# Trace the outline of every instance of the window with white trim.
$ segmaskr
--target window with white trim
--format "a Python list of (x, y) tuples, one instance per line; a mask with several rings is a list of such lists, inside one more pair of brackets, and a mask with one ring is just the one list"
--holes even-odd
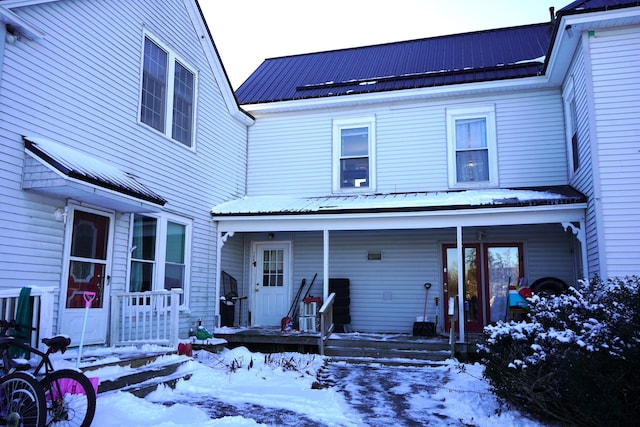
[(495, 112), (494, 106), (447, 109), (447, 126), (449, 161), (449, 183), (450, 187), (469, 188), (494, 186), (498, 184)]
[(373, 190), (375, 186), (374, 148), (375, 140), (375, 119), (371, 117), (363, 118), (334, 120), (333, 125), (333, 140), (334, 162), (333, 185), (334, 191), (356, 191)]
[(139, 118), (141, 122), (188, 147), (193, 147), (195, 120), (195, 105), (196, 73), (192, 70), (170, 50), (159, 43), (151, 39), (149, 35), (145, 35), (140, 110)]
[(178, 288), (183, 290), (180, 304), (184, 304), (189, 282), (189, 269), (191, 233), (191, 223), (180, 218), (160, 216), (148, 216), (136, 214), (132, 218), (131, 253), (131, 262), (129, 278), (129, 292), (140, 292)]

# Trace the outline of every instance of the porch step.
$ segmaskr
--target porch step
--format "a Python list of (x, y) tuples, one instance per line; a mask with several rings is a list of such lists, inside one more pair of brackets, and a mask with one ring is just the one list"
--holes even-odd
[(373, 362), (391, 365), (428, 365), (441, 362), (451, 357), (450, 348), (447, 341), (439, 338), (429, 339), (418, 339), (404, 335), (386, 337), (378, 339), (375, 335), (361, 335), (351, 336), (346, 334), (336, 336), (336, 338), (329, 338), (325, 347), (325, 355), (335, 361), (345, 361), (351, 363), (369, 363)]
[(190, 378), (191, 374), (183, 369), (178, 369), (192, 359), (186, 356), (179, 356), (174, 353), (167, 354), (139, 355), (117, 361), (101, 363), (97, 360), (94, 364), (81, 368), (87, 377), (97, 377), (101, 379), (98, 388), (98, 394), (116, 391), (125, 391), (142, 398), (156, 389), (158, 385), (163, 384), (173, 388), (178, 380)]

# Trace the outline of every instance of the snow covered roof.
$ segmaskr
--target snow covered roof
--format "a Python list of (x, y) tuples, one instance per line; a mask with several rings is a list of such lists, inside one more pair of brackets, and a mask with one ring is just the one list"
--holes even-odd
[[(48, 169), (68, 178), (126, 195), (145, 202), (161, 206), (165, 204), (166, 200), (136, 180), (134, 176), (108, 163), (61, 144), (37, 137), (23, 137), (25, 148), (27, 153), (45, 165)], [(39, 184), (31, 187), (42, 190), (50, 186), (52, 193), (58, 184), (55, 180), (41, 178)], [(37, 180), (31, 179), (32, 183)]]
[(349, 195), (318, 197), (265, 196), (247, 196), (243, 198), (226, 202), (213, 207), (212, 216), (316, 214), (321, 213), (334, 214), (339, 213), (386, 212), (444, 210), (483, 208), (489, 207), (554, 205), (586, 202), (586, 197), (571, 187), (562, 186), (531, 189), (491, 189), (456, 191), (432, 192), (393, 193), (385, 194)]

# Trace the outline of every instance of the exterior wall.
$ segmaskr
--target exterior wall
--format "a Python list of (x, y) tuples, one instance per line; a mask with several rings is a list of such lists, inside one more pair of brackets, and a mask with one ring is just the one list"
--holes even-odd
[(401, 104), (389, 104), (349, 109), (314, 111), (257, 116), (257, 122), (250, 130), (250, 143), (248, 187), (250, 195), (281, 194), (307, 196), (328, 195), (332, 190), (332, 120), (339, 119), (375, 116), (376, 126), (375, 156), (377, 175), (377, 192), (438, 191), (448, 190), (446, 109), (451, 108), (494, 105), (496, 114), (499, 187), (517, 187), (567, 184), (566, 155), (561, 95), (559, 90), (542, 90), (522, 93), (492, 95), (454, 99), (441, 99)]
[[(456, 244), (456, 229), (422, 229), (418, 230), (350, 231), (330, 231), (329, 254), (329, 276), (350, 278), (352, 327), (357, 331), (370, 332), (399, 332), (410, 333), (416, 316), (422, 316), (425, 294), (423, 284), (430, 281), (433, 285), (429, 292), (428, 315), (431, 320), (438, 314), (440, 331), (444, 322), (443, 302), (442, 244)], [(484, 243), (508, 244), (522, 243), (525, 278), (531, 283), (541, 277), (554, 276), (570, 285), (575, 284), (576, 274), (574, 263), (574, 236), (569, 232), (565, 232), (560, 224), (492, 227), (485, 229), (487, 239)], [(323, 295), (322, 232), (298, 232), (294, 233), (275, 233), (275, 240), (289, 240), (293, 242), (293, 294), (304, 277), (309, 282), (315, 273), (319, 273), (310, 294), (316, 296)], [(238, 240), (244, 240), (246, 253), (250, 255), (251, 241), (266, 241), (266, 235), (257, 233), (233, 237)], [(475, 228), (463, 229), (463, 242), (470, 244), (477, 244)], [(382, 251), (382, 261), (367, 261), (367, 251)], [(250, 263), (246, 263), (244, 283), (251, 283)], [(252, 288), (248, 285), (245, 290), (250, 298), (246, 306), (251, 307)], [(436, 307), (434, 297), (440, 297), (440, 305)], [(223, 260), (227, 258), (225, 245)], [(232, 247), (230, 252), (238, 252)]]
[(601, 220), (604, 242), (604, 253), (600, 256), (606, 260), (606, 273), (608, 277), (638, 274), (640, 262), (640, 225), (637, 212), (640, 207), (638, 188), (640, 184), (640, 151), (638, 146), (640, 131), (638, 120), (640, 116), (640, 26), (596, 31), (595, 36), (589, 38), (594, 102), (594, 118), (596, 127), (598, 168), (600, 177), (601, 209), (602, 215)]
[[(220, 88), (229, 82), (217, 80), (201, 46), (200, 35), (196, 32), (182, 1), (80, 1), (59, 1), (12, 10), (47, 35), (42, 40), (32, 41), (24, 39), (6, 47), (0, 91), (2, 116), (0, 120), (0, 189), (2, 196), (0, 207), (0, 287), (20, 287), (26, 285), (61, 286), (64, 224), (54, 219), (53, 210), (66, 204), (65, 200), (46, 197), (20, 188), (25, 152), (20, 135), (37, 136), (61, 143), (135, 174), (142, 183), (168, 200), (164, 210), (193, 220), (191, 259), (190, 311), (193, 319), (183, 317), (183, 328), (198, 317), (213, 319), (216, 241), (209, 211), (215, 204), (244, 194), (244, 170), (246, 147), (246, 125), (232, 117)], [(145, 30), (180, 55), (197, 73), (196, 150), (191, 150), (137, 122), (140, 94), (143, 36)], [(111, 291), (127, 289), (130, 213), (117, 212)]]
[[(580, 44), (567, 74), (567, 78), (563, 86), (563, 95), (566, 103), (573, 92), (576, 108), (580, 166), (575, 173), (571, 172), (570, 184), (587, 196), (588, 204), (585, 221), (587, 241), (587, 262), (588, 270), (592, 276), (599, 274), (600, 266), (598, 228), (594, 182), (594, 165), (591, 150), (592, 139), (590, 133), (591, 115), (590, 111), (592, 101), (590, 80), (588, 76), (589, 71), (585, 62), (585, 50)], [(571, 156), (570, 136), (566, 136), (567, 151)]]

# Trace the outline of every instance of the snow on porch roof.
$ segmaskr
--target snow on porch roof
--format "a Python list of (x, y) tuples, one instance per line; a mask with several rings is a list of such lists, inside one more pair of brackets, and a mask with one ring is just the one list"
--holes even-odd
[(114, 191), (152, 204), (162, 206), (167, 201), (140, 183), (130, 174), (108, 163), (61, 144), (40, 138), (32, 137), (23, 137), (26, 151), (33, 157), (41, 161), (50, 169), (63, 176), (105, 189)]
[(568, 186), (544, 187), (532, 189), (492, 189), (436, 192), (422, 192), (314, 197), (264, 196), (248, 196), (217, 205), (212, 210), (212, 216), (281, 215), (303, 214), (382, 212), (445, 210), (513, 206), (531, 206), (582, 203), (586, 202), (586, 197), (576, 190)]

